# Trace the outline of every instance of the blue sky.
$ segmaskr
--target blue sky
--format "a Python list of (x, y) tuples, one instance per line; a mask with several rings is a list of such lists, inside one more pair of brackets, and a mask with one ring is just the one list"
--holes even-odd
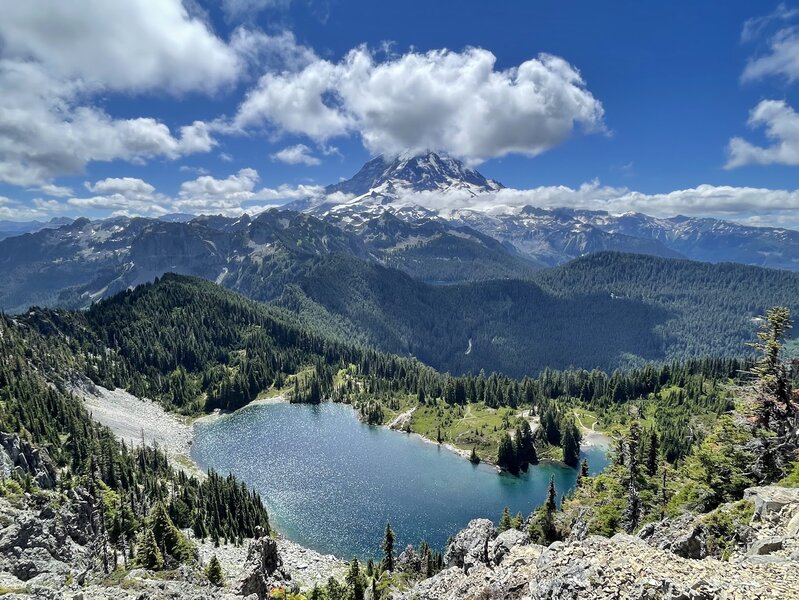
[(190, 0), (120, 0), (107, 6), (89, 1), (25, 3), (0, 0), (0, 85), (6, 98), (0, 100), (0, 218), (44, 218), (63, 215), (157, 214), (174, 211), (236, 213), (319, 192), (317, 187), (353, 174), (371, 155), (412, 145), (450, 152), (522, 194), (524, 202), (647, 212), (661, 216), (680, 213), (722, 217), (749, 223), (799, 227), (799, 82), (799, 3), (708, 1), (657, 3), (634, 1), (406, 1), (402, 3), (322, 0)]

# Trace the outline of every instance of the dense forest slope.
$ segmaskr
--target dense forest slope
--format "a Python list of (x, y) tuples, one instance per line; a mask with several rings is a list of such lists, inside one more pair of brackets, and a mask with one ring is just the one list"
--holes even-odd
[(253, 218), (200, 217), (183, 224), (146, 219), (114, 219), (95, 223), (82, 218), (59, 229), (48, 229), (0, 241), (0, 274), (6, 283), (0, 291), (0, 307), (21, 312), (28, 304), (80, 308), (168, 272), (196, 275), (262, 302), (272, 302), (299, 314), (318, 331), (400, 355), (415, 357), (438, 370), (459, 373), (498, 371), (514, 376), (535, 375), (545, 368), (591, 368), (612, 369), (692, 356), (740, 356), (757, 323), (752, 320), (773, 304), (799, 308), (799, 274), (732, 264), (711, 264), (649, 256), (612, 253), (593, 254), (556, 268), (542, 270), (495, 240), (473, 230), (429, 220), (414, 224), (385, 213), (344, 229), (301, 212), (271, 210)]
[(717, 265), (639, 255), (604, 253), (583, 258), (555, 269), (539, 271), (531, 281), (502, 280), (447, 286), (428, 286), (393, 271), (340, 256), (319, 257), (303, 278), (277, 301), (301, 314), (319, 326), (346, 333), (372, 345), (397, 354), (410, 354), (439, 369), (456, 373), (496, 370), (516, 376), (535, 374), (546, 368), (613, 368), (639, 365), (644, 362), (706, 355), (741, 356), (757, 325), (755, 318), (776, 303), (798, 308), (799, 274), (731, 264)]
[[(28, 553), (0, 552), (1, 566), (32, 587), (11, 590), (76, 587), (73, 572), (113, 589), (123, 577), (129, 586), (156, 579), (226, 584), (225, 576), (211, 560), (201, 572), (199, 545), (211, 557), (215, 543), (238, 542), (270, 527), (260, 499), (232, 477), (213, 475), (202, 481), (173, 470), (159, 449), (126, 447), (95, 423), (71, 391), (77, 385), (121, 386), (182, 412), (239, 407), (265, 391), (279, 389), (294, 401), (317, 402), (328, 399), (352, 403), (366, 422), (382, 423), (411, 407), (410, 431), (437, 427), (440, 440), (497, 452), (497, 463), (515, 473), (545, 453), (575, 465), (581, 436), (577, 419), (592, 417), (614, 437), (613, 463), (608, 474), (581, 478), (575, 493), (557, 510), (554, 487), (547, 502), (528, 518), (502, 519), (498, 532), (490, 522), (477, 522), (453, 538), (442, 557), (427, 546), (401, 553), (388, 545), (385, 559), (364, 569), (353, 561), (344, 581), (332, 581), (310, 596), (345, 599), (350, 591), (372, 586), (380, 597), (460, 598), (452, 589), (475, 590), (492, 580), (508, 598), (520, 578), (524, 586), (535, 579), (544, 598), (566, 585), (583, 585), (556, 565), (571, 559), (553, 545), (537, 577), (531, 569), (547, 544), (564, 538), (592, 566), (619, 551), (631, 565), (641, 556), (667, 563), (676, 582), (694, 570), (671, 555), (713, 558), (698, 570), (720, 574), (721, 589), (774, 580), (778, 590), (797, 590), (790, 553), (796, 546), (787, 534), (793, 512), (756, 523), (757, 503), (773, 505), (779, 492), (751, 491), (753, 486), (785, 478), (787, 485), (799, 480), (794, 453), (797, 447), (796, 367), (780, 360), (780, 347), (791, 320), (786, 309), (772, 310), (761, 324), (757, 364), (715, 359), (651, 366), (625, 374), (582, 371), (551, 372), (520, 380), (494, 374), (452, 378), (411, 359), (392, 356), (329, 337), (286, 310), (254, 302), (202, 279), (171, 275), (100, 302), (84, 313), (39, 308), (0, 322), (0, 456), (13, 464), (9, 476), (0, 483), (0, 513), (24, 520), (0, 536)], [(273, 587), (292, 588), (280, 569), (273, 541), (253, 539), (243, 581), (228, 582), (226, 591), (266, 598)], [(67, 522), (74, 565), (33, 581), (33, 574), (49, 569), (50, 553), (65, 565), (58, 541), (35, 531), (51, 521)], [(745, 553), (778, 553), (765, 569), (756, 570)], [(641, 537), (581, 542), (586, 534), (612, 535), (621, 530)], [(457, 422), (467, 409), (473, 417), (467, 430), (458, 431)], [(209, 588), (197, 597), (220, 597), (223, 592)], [(30, 562), (31, 543), (40, 544), (36, 561)], [(722, 561), (731, 555), (742, 558), (734, 567)], [(783, 503), (799, 514), (799, 501)], [(686, 527), (691, 544), (680, 544)], [(749, 388), (732, 385), (743, 376)]]

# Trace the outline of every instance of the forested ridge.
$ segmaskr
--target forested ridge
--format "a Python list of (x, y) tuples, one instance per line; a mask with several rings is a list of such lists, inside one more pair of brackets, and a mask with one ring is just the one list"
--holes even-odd
[(69, 226), (2, 241), (8, 257), (0, 266), (8, 284), (0, 292), (0, 305), (14, 310), (31, 303), (87, 308), (94, 298), (111, 295), (170, 271), (200, 276), (257, 301), (273, 303), (296, 312), (315, 331), (402, 356), (414, 357), (440, 371), (458, 374), (498, 371), (514, 377), (535, 376), (546, 368), (628, 369), (654, 362), (705, 356), (739, 357), (756, 327), (753, 319), (775, 304), (799, 310), (799, 273), (730, 264), (716, 264), (607, 252), (589, 255), (556, 268), (539, 270), (492, 239), (477, 233), (434, 224), (413, 225), (385, 217), (365, 222), (359, 236), (306, 214), (272, 209), (252, 218), (201, 217), (180, 225), (147, 219), (120, 219), (99, 223), (79, 220)]
[(316, 328), (400, 355), (411, 355), (443, 372), (476, 373), (482, 369), (501, 372), (517, 377), (536, 375), (546, 368), (596, 368), (608, 370), (641, 366), (648, 362), (707, 356), (743, 357), (749, 354), (744, 344), (755, 333), (757, 317), (776, 304), (799, 310), (799, 274), (734, 264), (712, 264), (639, 255), (600, 252), (556, 268), (538, 271), (525, 280), (502, 279), (432, 287), (396, 271), (339, 254), (318, 257), (307, 263), (307, 270), (274, 301), (298, 313)]
[[(48, 452), (58, 466), (61, 490), (80, 485), (101, 505), (100, 532), (106, 553), (114, 550), (134, 563), (157, 569), (194, 559), (194, 549), (178, 528), (192, 528), (197, 536), (233, 542), (270, 526), (260, 498), (233, 477), (213, 474), (201, 480), (174, 470), (158, 448), (128, 447), (116, 441), (110, 431), (96, 424), (70, 390), (85, 378), (105, 387), (123, 387), (137, 395), (156, 399), (167, 409), (195, 415), (216, 408), (235, 410), (265, 392), (283, 393), (296, 402), (338, 401), (352, 404), (365, 422), (380, 424), (409, 411), (406, 429), (471, 450), (473, 460), (491, 460), (514, 474), (547, 456), (577, 467), (582, 427), (595, 425), (615, 436), (617, 446), (611, 475), (582, 480), (572, 501), (577, 506), (598, 504), (590, 528), (601, 533), (634, 529), (656, 515), (690, 505), (711, 509), (753, 479), (737, 480), (729, 493), (703, 481), (718, 474), (701, 461), (717, 461), (718, 448), (747, 442), (732, 426), (738, 386), (762, 371), (762, 364), (730, 358), (704, 358), (653, 364), (625, 371), (543, 370), (538, 376), (516, 379), (497, 373), (456, 376), (438, 372), (416, 360), (389, 355), (314, 329), (294, 313), (247, 299), (201, 279), (168, 274), (158, 280), (100, 301), (84, 313), (37, 308), (0, 322), (0, 430), (17, 433)], [(571, 512), (556, 516), (548, 503), (526, 522), (534, 539), (551, 540), (567, 534)], [(36, 487), (30, 480), (4, 482), (5, 496)], [(440, 556), (422, 545), (430, 574), (441, 568)], [(353, 562), (347, 586), (368, 580)], [(732, 456), (736, 470), (752, 457), (748, 454)], [(773, 472), (786, 473), (789, 466), (780, 461)], [(466, 411), (476, 418), (461, 426)], [(790, 382), (796, 373), (786, 371), (782, 379)], [(373, 573), (391, 570), (372, 565)]]
[[(728, 384), (739, 377), (746, 364), (734, 359), (701, 359), (648, 366), (624, 372), (545, 370), (535, 378), (514, 379), (498, 373), (455, 376), (439, 373), (415, 360), (393, 356), (316, 332), (290, 312), (248, 300), (201, 279), (169, 275), (152, 284), (147, 284), (98, 303), (85, 313), (34, 309), (19, 320), (46, 335), (57, 335), (72, 348), (72, 362), (98, 385), (126, 388), (136, 395), (156, 399), (168, 409), (190, 414), (221, 408), (234, 411), (268, 390), (281, 392), (298, 402), (318, 402), (328, 399), (354, 404), (367, 422), (382, 423), (411, 408), (416, 408), (408, 427), (431, 438), (476, 450), (483, 459), (496, 460), (498, 445), (506, 433), (513, 437), (523, 421), (519, 411), (526, 410), (550, 426), (542, 428), (536, 441), (540, 449), (562, 446), (561, 431), (575, 431), (574, 411), (579, 409), (603, 427), (628, 418), (625, 413), (631, 401), (661, 438), (663, 449), (672, 460), (683, 456), (706, 422), (730, 407)], [(465, 407), (487, 418), (481, 426), (461, 431), (457, 423)]]
[[(130, 447), (118, 441), (111, 431), (93, 421), (80, 399), (70, 392), (70, 383), (80, 381), (79, 366), (88, 364), (57, 336), (44, 336), (2, 315), (0, 319), (0, 431), (16, 434), (47, 453), (56, 470), (59, 490), (81, 489), (88, 495), (97, 519), (96, 532), (102, 541), (97, 555), (108, 566), (112, 552), (126, 562), (136, 560), (147, 566), (172, 565), (192, 558), (194, 552), (191, 545), (176, 528), (191, 528), (198, 537), (232, 541), (252, 536), (258, 528), (269, 531), (268, 516), (259, 496), (231, 475), (224, 477), (212, 472), (202, 479), (190, 476), (168, 464), (166, 455), (156, 447), (141, 446)], [(4, 479), (0, 484), (2, 495), (13, 498), (24, 491), (35, 492), (35, 482), (29, 477), (19, 479), (14, 471), (11, 479)]]

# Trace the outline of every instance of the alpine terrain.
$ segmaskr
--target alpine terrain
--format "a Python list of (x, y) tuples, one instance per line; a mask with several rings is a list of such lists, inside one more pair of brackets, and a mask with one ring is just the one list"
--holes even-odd
[(23, 600), (799, 600), (799, 0), (775, 2), (612, 3), (407, 1), (171, 0), (0, 0), (0, 598)]

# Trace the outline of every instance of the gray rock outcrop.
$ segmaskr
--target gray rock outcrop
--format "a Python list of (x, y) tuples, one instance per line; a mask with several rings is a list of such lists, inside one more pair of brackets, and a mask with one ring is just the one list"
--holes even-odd
[(770, 521), (779, 518), (784, 509), (789, 508), (793, 512), (799, 509), (799, 488), (787, 488), (774, 485), (749, 488), (744, 492), (744, 499), (753, 502), (755, 507), (754, 520), (761, 521)]
[(497, 536), (497, 531), (493, 523), (487, 519), (476, 519), (469, 522), (466, 528), (457, 533), (447, 546), (443, 558), (445, 567), (457, 567), (462, 569), (467, 573), (478, 564), (488, 564), (491, 559), (489, 553), (489, 543)]
[(291, 587), (290, 575), (282, 570), (283, 563), (278, 552), (277, 541), (265, 535), (261, 535), (251, 541), (248, 550), (247, 558), (240, 577), (233, 587), (238, 594), (246, 597), (254, 594), (259, 600), (263, 600), (268, 597), (271, 590), (277, 587)]
[(17, 434), (0, 432), (0, 473), (5, 479), (15, 473), (21, 478), (29, 476), (37, 487), (44, 489), (51, 489), (55, 487), (56, 481), (56, 471), (53, 463), (46, 451), (35, 448), (27, 441), (23, 439)]
[(694, 515), (683, 515), (676, 518), (664, 520), (646, 525), (639, 533), (640, 538), (656, 548), (667, 550), (683, 558), (700, 559), (707, 556), (706, 535), (705, 528)]
[(514, 547), (529, 543), (529, 537), (526, 533), (514, 528), (511, 528), (499, 534), (489, 545), (489, 556), (493, 563), (497, 565), (501, 563)]

